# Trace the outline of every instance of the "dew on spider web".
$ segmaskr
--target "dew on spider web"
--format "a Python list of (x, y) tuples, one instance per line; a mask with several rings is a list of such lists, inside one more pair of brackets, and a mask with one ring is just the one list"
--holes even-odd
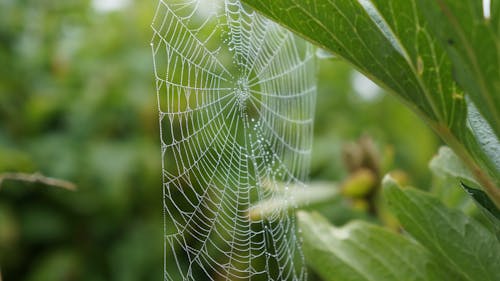
[(265, 218), (253, 219), (249, 215), (252, 205), (263, 200), (279, 200), (283, 187), (299, 185), (303, 186), (308, 177), (315, 101), (314, 54), (313, 48), (289, 32), (245, 7), (237, 0), (214, 1), (188, 0), (166, 1), (160, 0), (152, 25), (153, 31), (152, 48), (160, 121), (163, 168), (163, 192), (165, 235), (165, 252), (164, 279), (169, 281), (190, 280), (306, 280), (306, 272), (294, 216), (279, 209), (267, 214)]

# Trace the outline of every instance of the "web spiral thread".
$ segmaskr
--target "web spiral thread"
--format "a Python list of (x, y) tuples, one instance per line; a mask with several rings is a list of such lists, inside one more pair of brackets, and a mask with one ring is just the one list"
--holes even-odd
[(152, 25), (153, 31), (152, 48), (160, 119), (163, 166), (163, 192), (165, 235), (164, 239), (165, 255), (164, 279), (169, 281), (190, 280), (232, 280), (306, 280), (306, 270), (293, 214), (277, 208), (264, 216), (251, 217), (250, 213), (255, 203), (267, 200), (283, 200), (289, 186), (303, 186), (308, 177), (316, 90), (315, 79), (314, 54), (312, 47), (286, 30), (245, 7), (237, 0), (215, 1), (211, 0), (169, 1), (160, 0)]

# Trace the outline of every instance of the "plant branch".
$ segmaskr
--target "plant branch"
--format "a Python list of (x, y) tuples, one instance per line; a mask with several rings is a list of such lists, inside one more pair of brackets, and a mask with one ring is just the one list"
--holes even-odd
[[(48, 177), (45, 176), (40, 173), (26, 174), (28, 173), (2, 173), (0, 176), (0, 188), (2, 187), (2, 183), (7, 180), (18, 181), (33, 183), (40, 183), (45, 185), (57, 187), (72, 191), (76, 191), (77, 187), (74, 183), (64, 180)], [(1, 279), (0, 277), (0, 281), (2, 281)]]

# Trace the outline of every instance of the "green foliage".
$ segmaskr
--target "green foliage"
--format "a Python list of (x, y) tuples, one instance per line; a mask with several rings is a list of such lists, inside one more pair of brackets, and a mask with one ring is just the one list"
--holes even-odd
[(418, 0), (418, 6), (429, 22), (427, 29), (435, 35), (445, 47), (450, 59), (453, 63), (454, 76), (460, 86), (466, 91), (490, 124), (498, 137), (500, 136), (500, 91), (500, 84), (498, 80), (500, 76), (500, 58), (499, 47), (500, 30), (498, 24), (500, 20), (500, 6), (497, 1), (492, 1), (491, 12), (491, 18), (484, 18), (482, 1), (424, 0)]
[(500, 244), (493, 233), (478, 222), (457, 210), (452, 210), (447, 208), (435, 198), (421, 191), (410, 189), (402, 190), (388, 177), (385, 181), (385, 195), (390, 207), (398, 218), (405, 230), (409, 232), (418, 242), (439, 258), (440, 262), (461, 275), (464, 280), (497, 280), (500, 273), (498, 267), (500, 260)]
[[(497, 265), (500, 261), (500, 247), (498, 231), (497, 207), (481, 191), (465, 186), (467, 192), (472, 193), (483, 213), (478, 213), (474, 210), (466, 209), (481, 220), (480, 222), (459, 210), (467, 205), (460, 202), (471, 202), (465, 191), (457, 188), (460, 181), (467, 180), (467, 172), (455, 154), (448, 148), (442, 147), (436, 157), (431, 161), (430, 166), (439, 178), (447, 178), (447, 188), (455, 187), (457, 194), (445, 193), (434, 188), (430, 190), (438, 194), (453, 207), (447, 207), (438, 199), (429, 193), (411, 188), (401, 189), (393, 178), (387, 176), (384, 181), (384, 200), (388, 205), (390, 211), (397, 217), (406, 233), (398, 234), (383, 227), (357, 221), (351, 222), (341, 227), (332, 226), (328, 220), (315, 213), (299, 212), (298, 219), (304, 242), (303, 246), (307, 261), (312, 269), (324, 280), (496, 280), (500, 273)], [(438, 181), (434, 184), (438, 186), (442, 183)], [(330, 204), (339, 204), (332, 200)]]
[(68, 180), (78, 185), (78, 191), (72, 192), (44, 185), (4, 180), (0, 188), (0, 266), (4, 280), (157, 280), (162, 273), (161, 166), (156, 107), (148, 32), (153, 10), (149, 3), (141, 1), (117, 11), (99, 12), (86, 0), (8, 1), (0, 0), (0, 174), (7, 172), (42, 173), (48, 176)]
[(428, 193), (413, 189), (401, 189), (393, 179), (387, 177), (384, 181), (384, 196), (392, 210), (410, 236), (394, 233), (382, 227), (362, 222), (352, 222), (342, 227), (335, 227), (319, 215), (313, 213), (299, 212), (298, 217), (304, 240), (304, 249), (308, 264), (325, 280), (468, 280), (472, 281), (497, 280), (499, 275), (498, 264), (500, 260), (500, 244), (494, 234), (481, 224), (458, 210), (450, 209)]
[[(492, 200), (487, 195), (485, 192), (475, 187), (479, 185), (474, 179), (471, 173), (467, 169), (456, 155), (447, 147), (441, 147), (437, 156), (433, 158), (429, 165), (431, 170), (437, 175), (442, 178), (447, 178), (452, 180), (451, 183), (456, 186), (460, 184), (475, 202), (476, 202), (480, 209), (491, 222), (493, 228), (496, 230), (498, 236), (500, 233), (500, 211)], [(463, 194), (453, 197), (459, 197), (462, 202), (470, 198), (464, 198), (463, 192), (457, 191)], [(447, 196), (442, 196), (442, 200), (446, 202), (450, 202), (450, 194)]]
[[(329, 222), (315, 214), (302, 213), (298, 216), (302, 229), (306, 256), (312, 268), (325, 280), (467, 280), (473, 273), (476, 281), (500, 274), (491, 265), (498, 262), (498, 242), (491, 240), (498, 223), (486, 213), (486, 220), (459, 186), (460, 180), (479, 192), (489, 184), (498, 186), (498, 64), (488, 64), (498, 60), (499, 1), (493, 1), (492, 19), (481, 19), (478, 1), (439, 1), (460, 19), (458, 26), (430, 0), (398, 1), (340, 1), (244, 0), (255, 8), (304, 36), (334, 55), (334, 60), (319, 60), (318, 97), (311, 175), (313, 181), (323, 181), (315, 192), (290, 193), (289, 200), (278, 200), (280, 208), (289, 209), (293, 199), (297, 204), (312, 203), (306, 208), (323, 214)], [(157, 118), (148, 32), (154, 8), (149, 1), (131, 1), (129, 7), (111, 12), (97, 12), (87, 0), (0, 1), (0, 172), (35, 172), (72, 181), (79, 186), (76, 194), (35, 184), (4, 182), (0, 190), (0, 267), (5, 280), (157, 280), (162, 274), (161, 166)], [(443, 149), (432, 168), (444, 178), (435, 180), (430, 190), (449, 206), (466, 212), (472, 219), (419, 192), (389, 188), (386, 196), (406, 201), (408, 206), (394, 202), (390, 210), (399, 216), (404, 229), (414, 238), (394, 232), (395, 222), (388, 217), (374, 193), (354, 192), (362, 198), (349, 198), (331, 182), (351, 175), (342, 164), (342, 146), (364, 134), (372, 136), (381, 152), (381, 173), (396, 169), (410, 171), (409, 181), (416, 186), (428, 186), (429, 176), (425, 166), (439, 143), (416, 118), (383, 92), (373, 100), (361, 99), (352, 83), (355, 72), (341, 58), (397, 96), (432, 127), (455, 152)], [(365, 222), (354, 222), (336, 227), (354, 219), (386, 224), (391, 230)], [(274, 202), (262, 202), (254, 207), (275, 208)], [(451, 235), (451, 241), (427, 233)], [(433, 207), (421, 211), (418, 204), (429, 204)], [(418, 232), (420, 226), (435, 232)], [(448, 219), (438, 220), (433, 211)], [(443, 34), (453, 36), (452, 45)], [(464, 10), (463, 3), (473, 4)], [(312, 273), (310, 280), (319, 280)]]
[(408, 238), (390, 231), (382, 227), (358, 221), (352, 222), (345, 226), (338, 228), (332, 226), (326, 219), (315, 213), (299, 212), (298, 217), (303, 236), (306, 259), (313, 269), (326, 281), (343, 280), (358, 281), (382, 280), (387, 281), (414, 280), (428, 281), (435, 280), (462, 280), (445, 267), (441, 267), (434, 256), (418, 243)]
[[(426, 17), (421, 11), (428, 10), (427, 5), (417, 6), (417, 0), (405, 1), (328, 1), (320, 0), (299, 2), (288, 0), (271, 1), (243, 0), (248, 4), (276, 21), (305, 37), (310, 41), (344, 59), (387, 90), (396, 94), (437, 132), (440, 137), (460, 156), (489, 195), (500, 205), (500, 168), (495, 165), (497, 154), (485, 153), (484, 144), (474, 134), (466, 124), (468, 119), (468, 96), (473, 100), (497, 135), (490, 136), (494, 140), (499, 138), (498, 112), (498, 72), (497, 47), (500, 43), (500, 35), (493, 31), (494, 25), (479, 15), (480, 1), (420, 1), (432, 3), (431, 10), (442, 9)], [(453, 31), (457, 38), (451, 38), (461, 46), (450, 59), (446, 50), (435, 35), (437, 29), (443, 34)], [(446, 18), (454, 23), (460, 21), (460, 25), (447, 23), (452, 27), (442, 28), (442, 23)], [(452, 73), (452, 69), (467, 69), (465, 74), (459, 75)], [(456, 84), (455, 76), (467, 92), (466, 96)], [(494, 11), (490, 22), (497, 22), (498, 13)], [(469, 9), (469, 5), (474, 7), (472, 14), (460, 11)], [(441, 2), (450, 2), (453, 9), (449, 8)], [(460, 44), (458, 36), (469, 43)], [(488, 33), (483, 40), (482, 33)], [(467, 16), (466, 20), (456, 19)], [(446, 13), (446, 17), (438, 13)]]
[[(388, 212), (394, 214), (408, 235), (392, 233), (382, 227), (356, 222), (340, 227), (331, 226), (328, 221), (315, 214), (300, 213), (299, 220), (304, 235), (304, 248), (311, 267), (325, 280), (499, 280), (500, 244), (498, 239), (500, 195), (500, 95), (500, 63), (499, 59), (500, 33), (500, 1), (491, 1), (491, 18), (485, 18), (481, 1), (428, 0), (390, 1), (379, 0), (341, 1), (243, 0), (247, 4), (310, 41), (326, 52), (346, 61), (388, 91), (394, 94), (432, 128), (450, 148), (442, 148), (429, 166), (436, 176), (430, 191), (438, 195), (439, 199), (422, 191), (399, 188), (394, 180), (386, 179), (384, 196), (389, 205), (375, 210), (377, 221), (393, 228), (394, 224)], [(411, 130), (407, 130), (408, 135), (415, 135)]]
[[(0, 172), (40, 172), (46, 176), (69, 180), (78, 186), (78, 192), (71, 192), (38, 184), (4, 181), (0, 189), (0, 267), (5, 280), (157, 280), (162, 277), (163, 254), (162, 243), (163, 226), (161, 206), (161, 162), (156, 99), (149, 42), (151, 37), (150, 26), (155, 6), (149, 1), (129, 1), (129, 6), (120, 10), (105, 12), (97, 11), (88, 0), (0, 1)], [(340, 61), (320, 60), (318, 76), (318, 94), (311, 176), (314, 181), (327, 181), (314, 201), (307, 191), (295, 198), (299, 204), (309, 202), (309, 209), (320, 211), (336, 222), (344, 222), (356, 218), (370, 219), (366, 213), (336, 194), (334, 182), (349, 173), (341, 164), (342, 146), (365, 134), (371, 136), (384, 153), (384, 170), (395, 168), (412, 171), (412, 181), (424, 184), (429, 178), (425, 166), (438, 144), (437, 139), (407, 110), (382, 91), (372, 100), (363, 99), (353, 87), (356, 72), (348, 65)], [(414, 136), (406, 134), (406, 127), (413, 128)], [(171, 253), (166, 251), (167, 258), (172, 258)], [(384, 122), (391, 118), (398, 122)]]
[(453, 152), (450, 148), (444, 146), (440, 148), (437, 155), (431, 160), (429, 164), (429, 168), (437, 175), (441, 177), (450, 177), (455, 178), (462, 181), (466, 181), (472, 184), (477, 184), (473, 177), (473, 176), (467, 168)]

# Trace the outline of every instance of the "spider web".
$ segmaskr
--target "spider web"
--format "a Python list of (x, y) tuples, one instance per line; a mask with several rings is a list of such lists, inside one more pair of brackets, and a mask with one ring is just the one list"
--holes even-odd
[(169, 281), (190, 280), (303, 280), (307, 278), (294, 216), (279, 206), (262, 216), (251, 216), (252, 207), (256, 202), (288, 200), (289, 187), (303, 186), (308, 177), (316, 90), (313, 48), (289, 32), (245, 7), (237, 0), (216, 1), (198, 0), (184, 1), (160, 0), (158, 4), (152, 27), (154, 32), (152, 46), (160, 119), (163, 166), (163, 194), (165, 233), (164, 240), (164, 279)]

